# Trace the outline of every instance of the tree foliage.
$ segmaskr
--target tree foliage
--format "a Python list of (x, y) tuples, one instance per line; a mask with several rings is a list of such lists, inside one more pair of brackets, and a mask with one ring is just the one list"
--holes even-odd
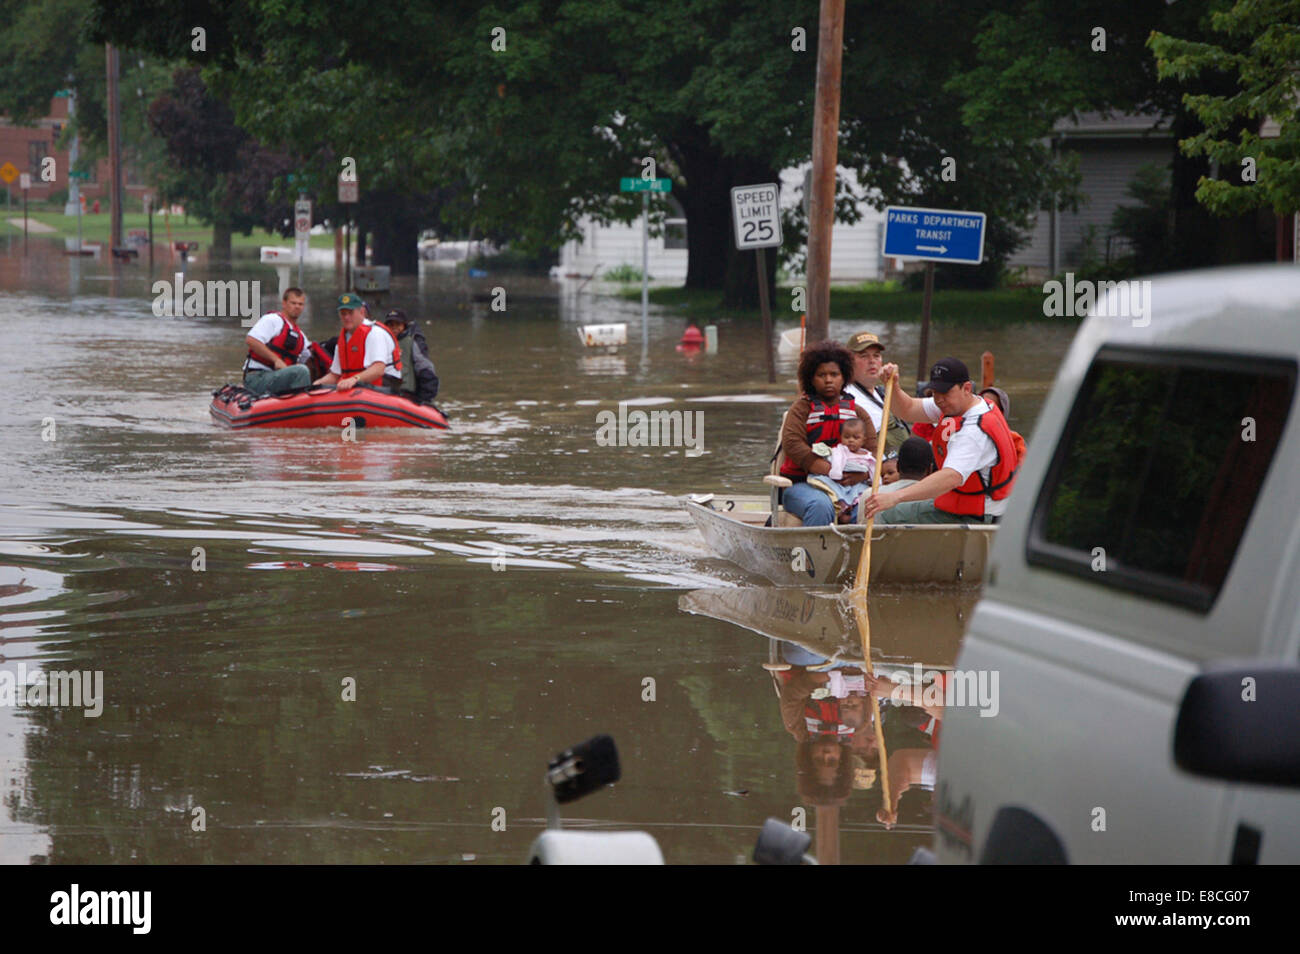
[[(1300, 30), (1300, 3), (1295, 0), (1239, 0), (1229, 8), (1217, 10), (1208, 15), (1213, 36), (1202, 40), (1155, 33), (1150, 40), (1161, 78), (1186, 83), (1214, 74), (1230, 77), (1232, 88), (1223, 93), (1187, 92), (1182, 101), (1205, 128), (1179, 142), (1185, 155), (1209, 157), (1224, 171), (1224, 179), (1208, 175), (1200, 177), (1195, 194), (1200, 202), (1219, 215), (1233, 215), (1259, 208), (1270, 208), (1280, 216), (1300, 210)], [(1276, 135), (1263, 135), (1267, 120), (1277, 123)]]

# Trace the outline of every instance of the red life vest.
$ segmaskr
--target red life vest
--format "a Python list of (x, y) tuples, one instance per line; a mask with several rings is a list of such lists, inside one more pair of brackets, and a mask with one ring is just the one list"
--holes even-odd
[[(282, 320), (282, 326), (279, 332), (269, 341), (265, 343), (266, 347), (283, 360), (289, 365), (295, 364), (304, 347), (305, 336), (292, 320), (288, 319), (282, 312), (275, 312)], [(249, 348), (248, 359), (264, 364), (266, 363)], [(246, 361), (246, 370), (250, 369)]]
[(349, 336), (346, 332), (340, 335), (336, 348), (340, 369), (340, 377), (360, 373), (366, 370), (368, 366), (365, 362), (366, 340), (369, 334), (377, 329), (389, 338), (392, 345), (392, 353), (386, 361), (384, 376), (401, 380), (401, 365), (400, 348), (395, 339), (385, 326), (375, 323), (364, 323)]
[(855, 730), (841, 722), (839, 700), (831, 698), (817, 700), (809, 699), (805, 702), (804, 711), (805, 727), (810, 737), (829, 737), (845, 738), (853, 735)]
[[(841, 425), (845, 421), (858, 419), (854, 399), (843, 393), (833, 406), (816, 397), (810, 397), (810, 409), (806, 424), (806, 437), (810, 446), (821, 443), (833, 446), (839, 443)], [(780, 474), (793, 478), (806, 478), (806, 472), (787, 456), (780, 467)]]
[[(998, 408), (985, 398), (990, 410), (977, 419), (977, 425), (993, 442), (998, 456), (987, 481), (979, 470), (973, 472), (961, 486), (936, 498), (934, 503), (937, 509), (953, 514), (984, 516), (986, 499), (1001, 500), (1006, 498), (1011, 491), (1018, 468), (1020, 458), (1009, 427)], [(936, 469), (943, 469), (949, 440), (963, 425), (964, 417), (946, 417), (937, 424), (931, 439)]]

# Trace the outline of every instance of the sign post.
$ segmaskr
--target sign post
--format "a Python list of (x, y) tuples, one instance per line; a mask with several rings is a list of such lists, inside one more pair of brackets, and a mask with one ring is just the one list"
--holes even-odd
[[(356, 204), (359, 200), (359, 182), (355, 177), (348, 179), (344, 179), (344, 173), (340, 172), (338, 183), (338, 202), (343, 205), (349, 205)], [(345, 291), (352, 291), (352, 277), (350, 227), (351, 209), (346, 209), (344, 226), (345, 232)]]
[(295, 202), (294, 213), (296, 247), (298, 262), (298, 287), (302, 287), (303, 262), (309, 242), (312, 217), (312, 202), (305, 197), (305, 193), (300, 193), (299, 199)]
[(927, 378), (927, 352), (934, 279), (934, 262), (976, 265), (981, 264), (986, 227), (986, 213), (978, 212), (889, 206), (886, 210), (884, 256), (926, 262), (922, 323), (917, 375), (918, 385)]
[(24, 243), (23, 242), (24, 255), (27, 255), (28, 237), (28, 190), (30, 189), (31, 181), (29, 172), (20, 174), (20, 186), (23, 196)]
[(648, 199), (650, 192), (665, 193), (671, 192), (672, 181), (668, 178), (659, 178), (625, 177), (620, 180), (620, 192), (642, 192), (642, 291), (641, 300), (642, 308), (643, 360), (648, 348)]
[(779, 186), (775, 183), (733, 187), (731, 193), (737, 250), (755, 249), (759, 297), (762, 320), (768, 381), (773, 384), (776, 380), (772, 338), (772, 328), (766, 268), (765, 248), (780, 247), (782, 242), (779, 201)]

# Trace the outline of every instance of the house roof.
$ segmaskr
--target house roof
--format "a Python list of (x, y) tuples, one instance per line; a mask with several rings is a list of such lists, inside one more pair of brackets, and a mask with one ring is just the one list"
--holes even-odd
[(1117, 113), (1085, 112), (1074, 118), (1066, 118), (1058, 121), (1054, 126), (1054, 133), (1063, 138), (1133, 138), (1170, 137), (1171, 116), (1162, 114)]

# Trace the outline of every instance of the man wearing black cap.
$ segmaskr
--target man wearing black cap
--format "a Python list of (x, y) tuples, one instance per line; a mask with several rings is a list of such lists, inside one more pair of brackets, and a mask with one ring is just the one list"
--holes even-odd
[(873, 515), (879, 524), (928, 523), (994, 523), (1002, 516), (1020, 459), (1001, 411), (975, 392), (965, 363), (947, 356), (932, 366), (924, 400), (910, 397), (898, 386), (899, 370), (893, 363), (882, 368), (881, 376), (893, 388), (892, 407), (901, 419), (910, 423), (929, 422), (938, 425), (931, 440), (937, 472), (899, 491), (884, 491), (862, 501), (862, 521)]

